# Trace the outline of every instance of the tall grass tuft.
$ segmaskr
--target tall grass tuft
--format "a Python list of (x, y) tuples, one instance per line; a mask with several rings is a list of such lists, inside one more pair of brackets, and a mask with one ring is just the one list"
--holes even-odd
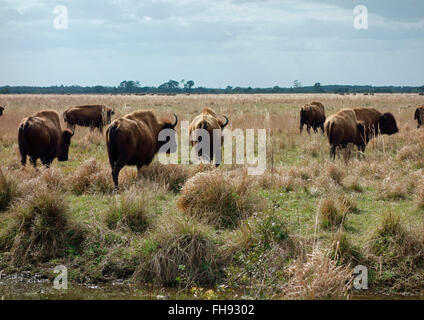
[(110, 173), (104, 168), (93, 158), (84, 161), (75, 173), (69, 177), (70, 188), (73, 193), (80, 195), (86, 192), (95, 193), (108, 193), (112, 192), (112, 184), (110, 180)]
[(317, 247), (311, 254), (308, 254), (306, 260), (302, 259), (297, 259), (287, 268), (287, 272), (289, 279), (282, 289), (282, 297), (285, 299), (304, 299), (308, 300), (325, 299), (348, 299), (351, 286), (352, 276), (352, 271), (349, 266), (342, 265), (338, 266), (336, 261), (332, 260), (327, 252)]
[(215, 170), (216, 171), (202, 172), (197, 174), (188, 180), (182, 189), (177, 202), (178, 208), (189, 215), (195, 216), (206, 221), (218, 228), (233, 228), (237, 226), (240, 220), (248, 217), (256, 210), (260, 210), (263, 206), (260, 199), (255, 194), (256, 190), (251, 186), (250, 179), (246, 174), (233, 175)]
[(0, 212), (1, 212), (7, 209), (9, 205), (15, 196), (17, 191), (17, 186), (14, 180), (10, 179), (6, 179), (6, 178), (3, 174), (3, 173), (0, 167)]
[(150, 236), (151, 249), (149, 253), (144, 257), (135, 273), (135, 277), (140, 277), (146, 281), (152, 280), (161, 284), (187, 286), (191, 286), (195, 284), (213, 284), (220, 276), (216, 244), (211, 235), (211, 231), (205, 226), (191, 218), (180, 214), (168, 213), (161, 217), (157, 224), (157, 227)]
[(63, 196), (56, 191), (41, 188), (27, 201), (22, 204), (17, 210), (13, 217), (12, 223), (7, 235), (9, 242), (2, 241), (10, 250), (12, 264), (19, 265), (31, 262), (41, 262), (49, 259), (63, 256), (67, 249), (74, 249), (82, 242), (84, 235), (83, 229), (70, 220), (67, 204)]
[(122, 228), (131, 230), (132, 232), (142, 233), (146, 230), (150, 223), (150, 219), (149, 212), (151, 204), (150, 199), (142, 195), (137, 195), (134, 190), (129, 190), (117, 195), (105, 214), (105, 222), (110, 229)]
[(335, 229), (342, 228), (344, 225), (347, 212), (348, 212), (345, 206), (342, 206), (331, 198), (326, 198), (321, 201), (318, 213), (320, 223), (322, 228), (334, 230)]

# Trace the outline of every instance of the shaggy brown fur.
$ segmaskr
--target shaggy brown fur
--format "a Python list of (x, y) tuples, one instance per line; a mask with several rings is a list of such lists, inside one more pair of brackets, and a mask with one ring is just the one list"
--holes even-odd
[(45, 110), (23, 119), (19, 127), (18, 134), (19, 148), (21, 156), (21, 162), (24, 167), (26, 164), (26, 160), (27, 154), (30, 158), (30, 161), (35, 168), (37, 159), (40, 159), (43, 165), (49, 167), (53, 160), (57, 157), (59, 161), (67, 161), (70, 142), (73, 135), (73, 132), (68, 129), (62, 130), (59, 118), (59, 114), (54, 110)]

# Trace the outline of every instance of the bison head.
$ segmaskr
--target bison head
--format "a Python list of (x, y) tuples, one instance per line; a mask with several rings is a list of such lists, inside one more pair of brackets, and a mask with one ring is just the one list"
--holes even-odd
[(4, 107), (0, 106), (0, 116), (4, 115), (3, 114)]
[(69, 147), (71, 142), (71, 138), (74, 134), (74, 132), (68, 129), (65, 129), (62, 134), (62, 137), (61, 142), (59, 148), (58, 157), (58, 161), (67, 161), (68, 159)]
[(391, 135), (396, 133), (399, 131), (397, 125), (396, 121), (392, 113), (388, 112), (380, 116), (379, 123), (380, 130), (382, 134), (386, 134)]
[[(168, 120), (166, 120), (162, 121), (162, 126), (161, 130), (159, 134), (158, 144), (158, 148), (156, 149), (160, 150), (162, 146), (166, 144), (170, 147), (166, 149), (166, 154), (174, 153), (177, 151), (177, 147), (176, 134), (175, 128), (178, 122), (178, 118), (176, 114), (174, 114), (175, 120), (174, 124)], [(164, 139), (161, 138), (162, 134), (164, 137)]]

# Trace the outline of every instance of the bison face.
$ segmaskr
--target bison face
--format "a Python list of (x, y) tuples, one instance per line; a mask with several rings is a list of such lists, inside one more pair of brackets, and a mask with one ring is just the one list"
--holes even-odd
[(58, 156), (58, 161), (67, 161), (68, 159), (69, 148), (71, 141), (71, 137), (72, 137), (74, 133), (71, 131), (67, 129), (65, 131), (64, 129), (62, 136), (62, 140), (60, 144)]
[(379, 124), (381, 133), (391, 135), (396, 133), (399, 131), (397, 125), (395, 118), (394, 118), (393, 114), (389, 113), (384, 113), (384, 114), (380, 116)]

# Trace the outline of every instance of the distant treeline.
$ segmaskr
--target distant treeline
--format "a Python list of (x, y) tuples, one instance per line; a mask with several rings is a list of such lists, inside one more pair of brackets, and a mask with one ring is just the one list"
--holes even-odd
[(376, 86), (366, 85), (362, 86), (354, 85), (322, 85), (318, 82), (313, 86), (304, 86), (298, 85), (289, 88), (276, 86), (269, 88), (236, 87), (228, 86), (225, 88), (217, 88), (195, 87), (193, 80), (179, 82), (174, 80), (171, 80), (157, 87), (141, 86), (138, 81), (122, 81), (119, 86), (114, 87), (108, 86), (62, 86), (37, 87), (33, 86), (6, 86), (0, 87), (0, 94), (179, 94), (183, 93), (202, 94), (230, 94), (241, 93), (245, 94), (254, 93), (336, 93), (340, 94), (357, 93), (420, 93), (424, 92), (424, 86), (417, 87), (407, 86)]

